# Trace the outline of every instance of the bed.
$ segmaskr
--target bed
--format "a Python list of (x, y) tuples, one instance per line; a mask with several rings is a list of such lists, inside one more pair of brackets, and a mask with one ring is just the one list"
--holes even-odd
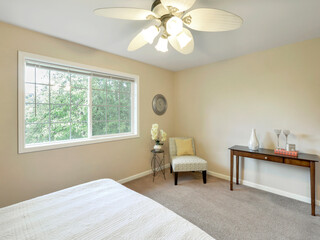
[(33, 239), (58, 240), (63, 239), (68, 240), (119, 239), (195, 239), (199, 240), (214, 239), (199, 228), (160, 204), (138, 193), (133, 191), (110, 179), (103, 179), (76, 186), (6, 207), (0, 209), (0, 239), (4, 239), (8, 240), (15, 239), (19, 240), (28, 239)]

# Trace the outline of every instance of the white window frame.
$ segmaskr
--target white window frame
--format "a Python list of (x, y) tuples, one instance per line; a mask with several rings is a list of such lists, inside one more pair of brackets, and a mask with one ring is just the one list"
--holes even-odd
[[(54, 58), (39, 55), (20, 51), (18, 51), (18, 146), (18, 153), (24, 153), (69, 147), (103, 142), (114, 141), (136, 138), (140, 138), (139, 131), (139, 76), (107, 69), (77, 63)], [(109, 75), (119, 76), (121, 77), (133, 79), (131, 93), (133, 97), (132, 99), (131, 108), (132, 115), (131, 120), (131, 132), (129, 133), (109, 134), (111, 135), (92, 136), (90, 131), (88, 138), (82, 139), (76, 139), (44, 143), (26, 145), (25, 142), (25, 75), (26, 61), (28, 60), (41, 61), (50, 64), (58, 64), (63, 66), (76, 68), (84, 70), (92, 71)], [(89, 101), (89, 109), (92, 110), (92, 103)], [(91, 117), (91, 113), (89, 113), (89, 117)], [(89, 91), (91, 95), (91, 89)]]

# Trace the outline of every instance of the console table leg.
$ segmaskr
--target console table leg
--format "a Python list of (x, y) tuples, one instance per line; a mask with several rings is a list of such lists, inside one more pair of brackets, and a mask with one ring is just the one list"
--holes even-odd
[(310, 162), (310, 178), (311, 194), (311, 213), (314, 217), (315, 215), (315, 162)]
[(239, 157), (240, 156), (236, 155), (236, 184), (239, 185)]
[(231, 150), (230, 153), (230, 189), (232, 192), (233, 188), (233, 162), (234, 158), (233, 154), (233, 150)]

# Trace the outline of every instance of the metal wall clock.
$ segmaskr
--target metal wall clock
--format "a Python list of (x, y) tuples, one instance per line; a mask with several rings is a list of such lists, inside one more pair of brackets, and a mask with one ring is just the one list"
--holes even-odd
[(167, 108), (167, 103), (166, 99), (163, 95), (159, 94), (158, 94), (153, 98), (152, 105), (153, 111), (158, 115), (162, 115), (166, 112)]

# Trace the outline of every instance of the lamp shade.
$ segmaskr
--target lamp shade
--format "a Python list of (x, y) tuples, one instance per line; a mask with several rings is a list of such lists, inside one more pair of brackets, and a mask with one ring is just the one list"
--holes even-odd
[(167, 52), (168, 50), (168, 39), (163, 37), (160, 37), (158, 42), (156, 46), (155, 45), (156, 50), (160, 51), (161, 52)]
[(177, 36), (173, 36), (169, 37), (169, 41), (172, 47), (179, 52), (183, 54), (189, 54), (193, 52), (194, 48), (194, 41), (193, 37), (191, 33), (188, 29), (184, 28), (183, 29), (182, 33)]
[(172, 36), (175, 36), (182, 32), (183, 27), (183, 23), (181, 19), (177, 17), (172, 17), (167, 21), (166, 25), (166, 29), (168, 33)]
[(159, 29), (155, 26), (153, 26), (155, 25), (151, 26), (147, 28), (142, 31), (143, 38), (149, 43), (152, 44), (154, 40), (159, 33)]

